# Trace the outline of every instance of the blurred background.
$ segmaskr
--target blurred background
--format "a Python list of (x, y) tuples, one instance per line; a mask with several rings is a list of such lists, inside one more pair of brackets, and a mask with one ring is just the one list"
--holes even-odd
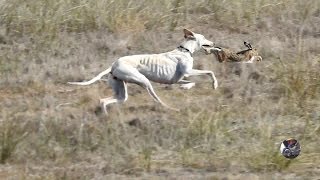
[[(139, 0), (95, 0), (0, 0), (0, 179), (174, 179), (314, 179), (320, 177), (320, 150), (319, 146), (320, 120), (320, 1), (316, 0), (196, 0)], [(70, 86), (65, 82), (88, 80), (111, 65), (113, 61), (122, 56), (145, 53), (161, 53), (175, 49), (183, 40), (183, 27), (202, 34), (217, 45), (239, 51), (245, 49), (242, 41), (248, 41), (257, 49), (263, 58), (262, 62), (250, 64), (219, 63), (213, 55), (205, 55), (202, 51), (194, 54), (195, 68), (213, 70), (220, 84), (217, 90), (212, 90), (210, 79), (204, 76), (190, 79), (198, 83), (192, 90), (182, 90), (176, 85), (153, 84), (156, 92), (164, 102), (181, 110), (177, 113), (164, 108), (155, 103), (143, 88), (130, 84), (128, 88), (129, 98), (125, 104), (110, 106), (108, 117), (102, 113), (99, 104), (99, 99), (111, 96), (112, 90), (102, 81), (86, 87)], [(279, 148), (282, 141), (288, 138), (295, 138), (301, 143), (301, 156), (291, 160), (285, 159), (280, 153)]]

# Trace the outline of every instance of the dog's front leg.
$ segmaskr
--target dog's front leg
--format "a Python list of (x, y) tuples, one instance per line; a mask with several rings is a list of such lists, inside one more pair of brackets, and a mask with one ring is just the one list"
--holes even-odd
[(202, 70), (190, 69), (192, 70), (188, 70), (185, 75), (186, 76), (194, 76), (205, 75), (209, 75), (211, 78), (213, 82), (213, 84), (212, 84), (214, 89), (216, 89), (218, 86), (218, 82), (213, 72), (208, 70)]
[(191, 87), (195, 86), (195, 83), (187, 80), (181, 80), (176, 83), (181, 85), (180, 88), (185, 89), (187, 90), (193, 88)]

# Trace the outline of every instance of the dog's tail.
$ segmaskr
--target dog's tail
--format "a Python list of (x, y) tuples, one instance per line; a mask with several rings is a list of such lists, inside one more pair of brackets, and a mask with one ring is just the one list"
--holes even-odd
[(95, 77), (92, 79), (88, 81), (80, 82), (68, 82), (68, 84), (77, 85), (89, 85), (99, 80), (105, 75), (106, 75), (111, 72), (111, 67), (110, 67), (104, 71), (100, 73)]

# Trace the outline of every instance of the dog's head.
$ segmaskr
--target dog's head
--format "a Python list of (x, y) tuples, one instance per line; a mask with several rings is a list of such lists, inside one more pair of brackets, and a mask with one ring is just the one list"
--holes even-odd
[(187, 29), (183, 29), (184, 33), (185, 41), (182, 43), (183, 47), (188, 48), (189, 51), (192, 52), (192, 53), (201, 49), (210, 48), (208, 47), (213, 47), (213, 42), (210, 41), (206, 39), (203, 35), (195, 33)]

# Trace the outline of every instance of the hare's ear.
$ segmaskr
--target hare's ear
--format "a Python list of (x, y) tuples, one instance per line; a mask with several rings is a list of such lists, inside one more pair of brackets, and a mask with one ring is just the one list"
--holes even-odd
[(253, 49), (250, 43), (249, 43), (245, 41), (244, 40), (244, 44), (248, 49), (252, 50)]
[(184, 33), (184, 37), (187, 38), (195, 38), (194, 35), (195, 34), (191, 31), (187, 29), (183, 29)]

